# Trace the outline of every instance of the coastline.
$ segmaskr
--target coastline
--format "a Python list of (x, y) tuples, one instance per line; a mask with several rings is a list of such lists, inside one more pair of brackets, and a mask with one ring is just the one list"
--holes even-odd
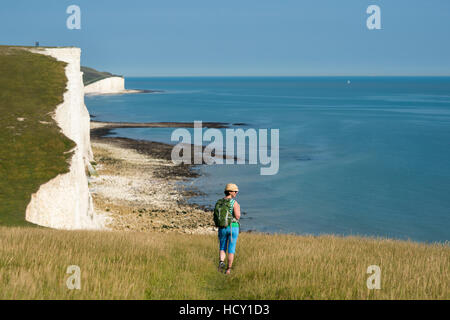
[[(152, 122), (148, 123), (128, 122), (108, 122), (91, 120), (91, 129), (97, 129), (104, 128), (109, 130), (119, 128), (138, 128), (142, 127), (151, 128), (194, 128), (194, 123), (190, 122)], [(229, 127), (229, 123), (219, 122), (202, 122), (202, 127), (207, 128), (225, 128)], [(94, 135), (99, 136), (105, 135), (108, 133), (100, 133), (95, 130)], [(246, 125), (244, 124), (232, 124), (235, 125)], [(95, 116), (90, 115), (94, 118)]]
[[(111, 95), (124, 94), (147, 93), (157, 93), (163, 91), (157, 90), (135, 89), (125, 89), (125, 78), (122, 76), (112, 75), (111, 73), (107, 73), (107, 78), (104, 72), (103, 73), (91, 68), (82, 67), (83, 78), (84, 82), (84, 91), (85, 95)], [(85, 77), (84, 72), (86, 72), (86, 80)]]
[(85, 95), (90, 96), (96, 96), (101, 95), (99, 96), (108, 95), (112, 95), (131, 94), (150, 93), (160, 93), (164, 91), (158, 90), (150, 90), (144, 89), (146, 90), (136, 89), (123, 89), (125, 90), (120, 90), (112, 92), (93, 92), (85, 93)]
[[(157, 142), (119, 137), (105, 137), (113, 128), (138, 126), (153, 127), (190, 127), (193, 123), (157, 123), (135, 124), (91, 121), (91, 144), (95, 160), (94, 164), (96, 171), (90, 175), (89, 184), (96, 211), (108, 217), (107, 227), (111, 230), (173, 232), (195, 234), (212, 234), (216, 232), (212, 217), (212, 211), (206, 207), (186, 202), (191, 197), (203, 193), (185, 185), (183, 183), (200, 176), (194, 169), (195, 165), (176, 165), (171, 162), (171, 155), (172, 145)], [(227, 127), (226, 123), (207, 123), (213, 127)]]

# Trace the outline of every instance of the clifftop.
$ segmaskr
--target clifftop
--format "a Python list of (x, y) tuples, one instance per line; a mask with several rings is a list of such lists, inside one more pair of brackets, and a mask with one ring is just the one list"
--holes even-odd
[(69, 162), (73, 154), (71, 150), (75, 147), (75, 142), (63, 134), (51, 115), (59, 104), (63, 102), (63, 95), (66, 90), (67, 79), (64, 71), (66, 64), (48, 56), (33, 53), (22, 47), (0, 46), (0, 111), (1, 115), (0, 120), (0, 225), (26, 225), (25, 216), (25, 210), (32, 193), (37, 191), (40, 185), (52, 179), (58, 175), (69, 171)]
[(62, 174), (40, 186), (38, 191), (31, 196), (31, 200), (26, 209), (26, 220), (44, 226), (61, 229), (101, 229), (104, 223), (95, 213), (91, 196), (88, 187), (87, 172), (93, 157), (90, 142), (90, 117), (84, 102), (84, 86), (80, 69), (80, 62), (81, 50), (77, 48), (47, 48), (38, 52), (55, 58), (66, 63), (65, 68), (65, 74), (67, 78), (67, 90), (64, 94), (64, 101), (58, 105), (54, 112), (53, 118), (61, 129), (62, 133), (74, 141), (77, 145), (73, 150), (73, 155), (70, 160), (70, 168), (68, 173)]
[(111, 77), (121, 77), (123, 76), (117, 75), (115, 75), (109, 72), (101, 72), (89, 67), (81, 66), (81, 72), (83, 72), (83, 82), (85, 86), (97, 81)]
[(77, 48), (32, 48), (5, 46), (0, 46), (0, 123), (1, 127), (0, 142), (0, 216), (0, 225), (18, 226), (28, 225), (27, 221), (43, 226), (67, 229), (82, 229), (101, 228), (102, 222), (97, 219), (93, 207), (88, 187), (86, 169), (92, 159), (89, 128), (89, 115), (84, 103), (84, 88), (80, 66), (81, 49)]

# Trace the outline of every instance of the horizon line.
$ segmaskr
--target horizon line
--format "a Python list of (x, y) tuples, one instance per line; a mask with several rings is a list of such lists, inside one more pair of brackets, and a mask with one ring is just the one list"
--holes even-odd
[(247, 74), (199, 74), (176, 74), (172, 75), (162, 74), (160, 75), (123, 75), (123, 77), (136, 78), (142, 78), (171, 77), (450, 77), (450, 74), (371, 74), (342, 74), (332, 75), (334, 74), (326, 75), (312, 75), (314, 74), (306, 75), (297, 75), (271, 74), (265, 75)]

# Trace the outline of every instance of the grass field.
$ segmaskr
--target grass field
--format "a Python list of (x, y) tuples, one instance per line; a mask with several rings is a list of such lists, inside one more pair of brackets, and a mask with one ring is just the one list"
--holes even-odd
[(0, 225), (32, 225), (25, 221), (25, 210), (32, 193), (37, 191), (40, 185), (50, 180), (59, 174), (68, 171), (68, 161), (72, 155), (69, 151), (74, 147), (75, 143), (61, 133), (59, 128), (50, 115), (63, 100), (63, 94), (66, 88), (65, 64), (45, 55), (32, 53), (19, 47), (0, 46), (0, 194)]
[[(450, 299), (450, 246), (441, 244), (429, 245), (400, 241), (352, 237), (275, 235), (241, 234), (238, 241), (237, 253), (232, 275), (228, 276), (217, 272), (217, 240), (215, 236), (155, 233), (68, 231), (61, 231), (32, 228), (0, 228), (0, 299)], [(381, 269), (381, 290), (369, 290), (365, 284), (369, 276), (366, 272), (368, 265), (378, 265)], [(81, 290), (67, 290), (66, 283), (69, 276), (66, 272), (68, 265), (78, 265), (81, 271)]]

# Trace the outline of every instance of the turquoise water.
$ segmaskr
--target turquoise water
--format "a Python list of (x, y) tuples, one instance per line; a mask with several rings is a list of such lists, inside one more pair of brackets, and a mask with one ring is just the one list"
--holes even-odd
[[(163, 93), (86, 97), (86, 104), (91, 114), (96, 115), (96, 120), (140, 122), (165, 121), (203, 121), (242, 122), (248, 125), (243, 128), (272, 128), (280, 130), (280, 166), (278, 174), (271, 176), (260, 176), (260, 165), (215, 165), (198, 167), (203, 177), (191, 181), (192, 185), (208, 194), (192, 200), (198, 203), (212, 205), (223, 193), (223, 187), (228, 182), (237, 183), (240, 189), (238, 200), (245, 214), (242, 220), (242, 228), (260, 231), (305, 234), (320, 234), (327, 233), (378, 236), (431, 242), (450, 240), (450, 78), (377, 77), (245, 78), (206, 78), (126, 78), (126, 88), (165, 90)], [(165, 142), (169, 142), (173, 129), (146, 128), (132, 129), (116, 129), (114, 135)]]

